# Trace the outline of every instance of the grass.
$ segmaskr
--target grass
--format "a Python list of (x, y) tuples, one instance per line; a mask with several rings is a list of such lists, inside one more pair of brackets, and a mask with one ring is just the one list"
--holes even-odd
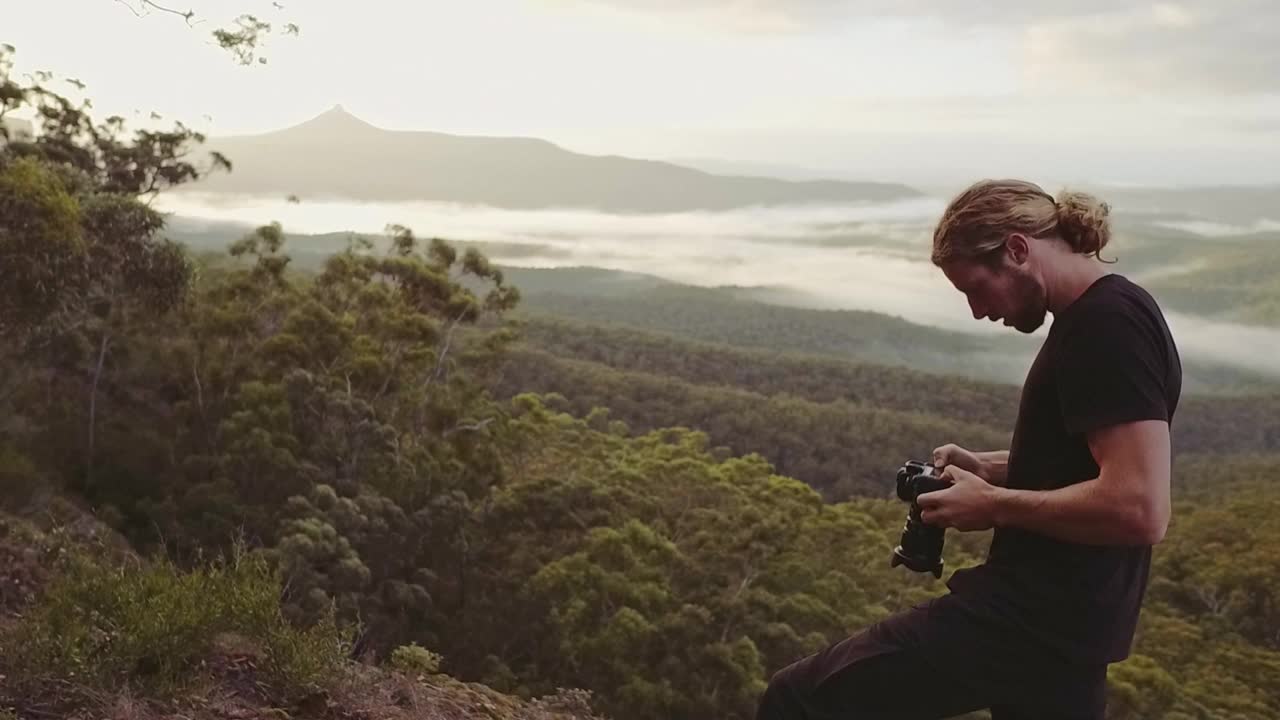
[(339, 669), (346, 656), (346, 639), (331, 617), (309, 628), (294, 627), (281, 614), (279, 601), (281, 585), (278, 574), (261, 555), (236, 551), (229, 558), (185, 571), (166, 560), (113, 565), (93, 561), (87, 557), (73, 558), (65, 571), (48, 586), (36, 604), (0, 642), (10, 657), (20, 657), (22, 666), (40, 674), (67, 679), (105, 690), (130, 686), (161, 695), (175, 694), (200, 676), (199, 668), (221, 639), (229, 635), (249, 638), (257, 644), (264, 674), (280, 692), (291, 696), (325, 685)]

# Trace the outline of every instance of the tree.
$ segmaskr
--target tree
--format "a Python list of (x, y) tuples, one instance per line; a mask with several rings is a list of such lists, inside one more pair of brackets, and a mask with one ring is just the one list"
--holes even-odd
[[(33, 137), (10, 138), (0, 125), (0, 309), (0, 334), (7, 338), (3, 352), (14, 371), (0, 384), (0, 403), (20, 389), (38, 372), (31, 359), (45, 356), (44, 374), (83, 388), (76, 393), (85, 399), (83, 470), (85, 483), (93, 483), (99, 410), (99, 388), (115, 341), (136, 324), (174, 308), (181, 300), (191, 279), (191, 268), (182, 250), (159, 235), (163, 219), (144, 202), (160, 190), (194, 180), (209, 170), (230, 168), (226, 158), (213, 154), (206, 166), (193, 163), (188, 155), (205, 137), (178, 123), (173, 130), (127, 132), (123, 118), (112, 117), (98, 124), (92, 120), (88, 101), (76, 104), (45, 86), (53, 76), (38, 72), (33, 84), (22, 84), (12, 77), (12, 46), (0, 47), (0, 119), (13, 110), (33, 111), (38, 131)], [(20, 414), (7, 414), (12, 423)]]
[[(266, 43), (266, 39), (272, 35), (285, 36), (297, 36), (300, 32), (299, 26), (291, 22), (275, 24), (262, 19), (259, 14), (243, 13), (226, 25), (213, 30), (211, 34), (218, 46), (231, 53), (238, 63), (244, 65), (265, 64), (269, 61), (261, 52)], [(153, 13), (180, 18), (190, 27), (197, 27), (204, 22), (193, 9), (182, 10), (151, 0), (114, 0), (141, 18)], [(285, 6), (273, 1), (270, 5), (274, 11), (283, 11)]]

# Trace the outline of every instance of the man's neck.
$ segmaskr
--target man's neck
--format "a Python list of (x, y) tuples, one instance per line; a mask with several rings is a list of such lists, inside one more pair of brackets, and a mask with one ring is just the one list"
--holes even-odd
[(1072, 253), (1060, 258), (1055, 258), (1052, 275), (1046, 277), (1045, 281), (1048, 295), (1048, 310), (1056, 316), (1067, 308), (1098, 280), (1109, 273), (1106, 268), (1090, 256)]

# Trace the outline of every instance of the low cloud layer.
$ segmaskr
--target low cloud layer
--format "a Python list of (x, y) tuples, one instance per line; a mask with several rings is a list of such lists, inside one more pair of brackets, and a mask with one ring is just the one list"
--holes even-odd
[[(961, 331), (1009, 336), (1011, 331), (994, 323), (974, 321), (963, 298), (928, 260), (930, 230), (945, 201), (936, 197), (877, 206), (792, 207), (662, 215), (625, 216), (586, 211), (517, 211), (427, 203), (390, 204), (306, 203), (227, 198), (215, 205), (213, 198), (189, 193), (160, 197), (161, 209), (191, 218), (259, 224), (279, 220), (290, 233), (316, 233), (340, 230), (380, 233), (388, 221), (409, 225), (422, 236), (490, 243), (486, 250), (497, 263), (534, 267), (590, 266), (644, 273), (687, 284), (709, 286), (766, 286), (791, 290), (810, 307), (869, 310), (902, 317), (913, 322)], [(1187, 357), (1273, 375), (1280, 374), (1274, 359), (1280, 348), (1280, 329), (1245, 326), (1170, 312), (1169, 320)]]

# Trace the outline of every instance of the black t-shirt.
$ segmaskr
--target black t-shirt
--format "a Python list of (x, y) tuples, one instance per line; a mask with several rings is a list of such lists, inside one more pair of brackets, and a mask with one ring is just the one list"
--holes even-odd
[[(1151, 419), (1172, 421), (1181, 391), (1181, 365), (1177, 349), (1157, 304), (1147, 292), (1119, 274), (1102, 276), (1055, 318), (1024, 383), (1009, 456), (1007, 487), (1031, 490), (1050, 490), (1097, 478), (1099, 471), (1086, 440), (1088, 431), (1114, 424)], [(985, 565), (955, 572), (948, 583), (954, 598), (1003, 627), (1033, 639), (1068, 661), (1091, 663), (1116, 662), (1128, 656), (1147, 582), (1151, 555), (1150, 546), (1114, 546), (1074, 544), (1017, 528), (996, 528)]]

